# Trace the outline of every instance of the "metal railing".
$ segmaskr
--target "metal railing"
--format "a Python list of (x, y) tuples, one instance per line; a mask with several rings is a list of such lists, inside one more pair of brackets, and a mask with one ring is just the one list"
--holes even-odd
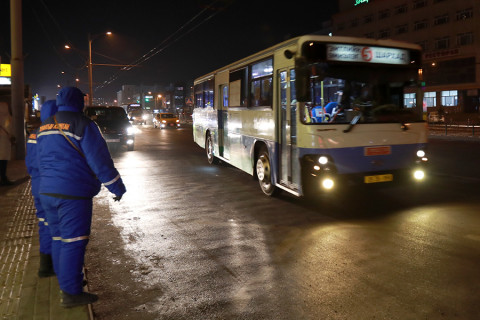
[(450, 122), (446, 122), (444, 123), (428, 123), (428, 126), (430, 133), (438, 135), (463, 136), (476, 137), (480, 137), (480, 123)]

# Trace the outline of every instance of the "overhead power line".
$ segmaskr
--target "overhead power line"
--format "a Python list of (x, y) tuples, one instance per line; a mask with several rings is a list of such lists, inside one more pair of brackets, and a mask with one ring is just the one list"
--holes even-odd
[[(127, 71), (131, 70), (133, 66), (137, 66), (147, 61), (166, 49), (173, 44), (196, 29), (219, 13), (221, 11), (216, 10), (212, 13), (200, 21), (197, 22), (192, 26), (188, 29), (187, 28), (197, 20), (208, 10), (214, 6), (220, 0), (214, 0), (211, 4), (207, 6), (189, 20), (157, 45), (139, 58), (128, 65), (120, 69), (122, 71)], [(119, 73), (110, 76), (109, 80), (104, 81), (102, 84), (97, 86), (95, 90), (102, 88), (110, 84), (119, 78)], [(228, 5), (224, 7), (224, 9), (229, 6)]]

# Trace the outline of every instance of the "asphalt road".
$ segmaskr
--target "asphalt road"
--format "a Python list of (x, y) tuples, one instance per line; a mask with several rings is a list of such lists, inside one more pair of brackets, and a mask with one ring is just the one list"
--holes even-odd
[(423, 187), (400, 186), (369, 192), (355, 190), (338, 198), (307, 202), (286, 194), (273, 198), (265, 197), (251, 176), (225, 164), (209, 165), (203, 150), (193, 142), (191, 128), (176, 130), (161, 130), (146, 127), (137, 136), (135, 151), (115, 153), (114, 159), (128, 190), (120, 203), (115, 202), (104, 188), (96, 198), (91, 240), (88, 247), (86, 265), (90, 291), (99, 294), (100, 300), (92, 306), (97, 319), (335, 319), (479, 319), (480, 211), (480, 173), (478, 166), (480, 143), (432, 139), (429, 152), (433, 172)]

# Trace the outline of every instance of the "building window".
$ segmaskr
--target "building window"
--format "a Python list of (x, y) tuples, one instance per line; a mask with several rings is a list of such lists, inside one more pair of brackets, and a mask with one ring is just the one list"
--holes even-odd
[(445, 15), (436, 16), (434, 19), (434, 25), (440, 25), (445, 24), (449, 22), (449, 15), (447, 14), (443, 14)]
[(416, 94), (414, 93), (405, 93), (404, 96), (404, 106), (407, 108), (411, 108), (415, 106), (416, 102)]
[(424, 97), (424, 104), (428, 107), (435, 107), (436, 105), (436, 92), (425, 92)]
[(408, 31), (408, 25), (406, 24), (398, 26), (396, 28), (396, 34), (400, 34), (407, 33)]
[(457, 11), (457, 16), (456, 14), (457, 21), (469, 19), (473, 17), (473, 8), (468, 8), (463, 10)]
[(449, 37), (442, 37), (444, 38), (439, 38), (435, 39), (435, 48), (436, 50), (447, 49), (449, 48)]
[(465, 33), (462, 33), (457, 35), (457, 45), (459, 46), (463, 46), (472, 45), (474, 41), (473, 40), (473, 32), (469, 32)]
[(422, 8), (426, 6), (427, 6), (427, 0), (414, 0), (414, 3), (413, 8), (416, 9)]
[(428, 27), (428, 23), (427, 19), (423, 19), (425, 20), (416, 21), (414, 24), (414, 29), (415, 31), (424, 29)]
[(427, 51), (428, 47), (428, 41), (426, 40), (422, 41), (416, 43), (422, 47), (422, 51)]
[(379, 31), (379, 37), (380, 39), (384, 39), (390, 37), (390, 29), (383, 29)]
[(452, 90), (448, 91), (443, 91), (441, 92), (442, 98), (442, 105), (445, 106), (457, 106), (458, 100), (458, 91), (456, 90)]
[(363, 35), (367, 38), (369, 38), (373, 39), (375, 37), (374, 32), (370, 32)]
[(374, 18), (373, 14), (368, 14), (370, 15), (366, 15), (364, 18), (364, 22), (365, 24), (373, 22)]
[(403, 5), (397, 6), (395, 8), (395, 14), (402, 14), (407, 12), (408, 11), (408, 7), (407, 4), (401, 4)]
[(384, 19), (389, 17), (390, 15), (390, 10), (388, 9), (384, 9), (386, 10), (381, 10), (379, 13), (379, 19)]

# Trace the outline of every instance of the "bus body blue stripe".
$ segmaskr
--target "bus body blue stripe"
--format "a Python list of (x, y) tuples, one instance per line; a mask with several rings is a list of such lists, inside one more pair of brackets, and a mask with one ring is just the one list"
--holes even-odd
[(408, 168), (410, 166), (414, 164), (416, 159), (416, 151), (425, 147), (425, 144), (403, 144), (399, 145), (391, 145), (391, 152), (389, 155), (367, 156), (364, 155), (364, 146), (360, 147), (325, 149), (310, 149), (302, 148), (300, 151), (300, 157), (307, 155), (329, 155), (333, 160), (337, 169), (339, 174), (348, 174), (365, 172), (384, 171)]

